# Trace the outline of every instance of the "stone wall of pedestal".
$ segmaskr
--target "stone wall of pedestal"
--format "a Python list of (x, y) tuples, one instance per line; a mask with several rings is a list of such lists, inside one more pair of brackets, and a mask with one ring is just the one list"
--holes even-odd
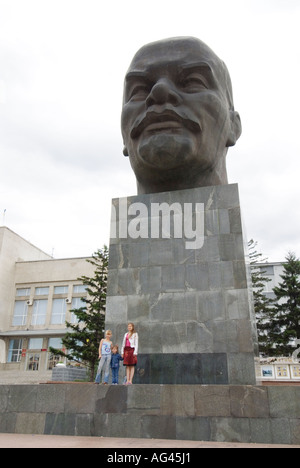
[(113, 331), (113, 342), (121, 345), (128, 322), (133, 322), (139, 334), (139, 355), (135, 383), (186, 384), (255, 384), (255, 373), (254, 358), (257, 348), (256, 332), (253, 317), (253, 304), (249, 278), (249, 270), (245, 257), (245, 246), (246, 240), (243, 236), (238, 189), (236, 184), (138, 196), (113, 200), (106, 322), (106, 328)]
[(79, 436), (152, 438), (225, 442), (234, 442), (300, 445), (300, 386), (276, 387), (215, 385), (210, 386), (196, 385), (142, 385), (122, 386), (62, 383), (46, 385), (0, 385), (0, 433), (6, 433), (68, 435)]

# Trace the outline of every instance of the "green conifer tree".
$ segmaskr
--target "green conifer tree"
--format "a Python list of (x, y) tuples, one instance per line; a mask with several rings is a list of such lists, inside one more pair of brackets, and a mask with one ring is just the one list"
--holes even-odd
[(277, 302), (274, 307), (272, 313), (272, 323), (271, 338), (275, 345), (274, 351), (274, 355), (282, 355), (287, 356), (293, 353), (295, 349), (295, 340), (300, 338), (300, 260), (296, 257), (295, 253), (290, 252), (287, 256), (283, 274), (281, 276), (282, 281), (278, 286), (273, 289)]
[(261, 263), (265, 263), (267, 260), (263, 255), (256, 250), (257, 242), (252, 239), (248, 243), (249, 255), (250, 259), (251, 275), (253, 290), (254, 307), (257, 327), (259, 348), (260, 353), (266, 356), (270, 355), (270, 349), (272, 349), (273, 344), (270, 339), (271, 315), (271, 307), (273, 303), (273, 300), (265, 295), (264, 291), (267, 283), (272, 280), (265, 276), (266, 272), (261, 267), (256, 264)]

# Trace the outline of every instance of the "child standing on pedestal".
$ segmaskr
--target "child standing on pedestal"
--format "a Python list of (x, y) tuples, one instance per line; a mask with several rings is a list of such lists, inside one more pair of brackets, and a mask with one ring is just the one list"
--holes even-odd
[(110, 330), (107, 330), (105, 334), (105, 339), (102, 339), (99, 346), (99, 357), (100, 361), (96, 376), (95, 383), (98, 384), (100, 383), (101, 371), (102, 373), (104, 369), (104, 373), (103, 384), (108, 384), (110, 367), (111, 359), (111, 353), (112, 347), (113, 345), (111, 341), (112, 333)]
[(112, 384), (116, 385), (117, 383), (118, 385), (119, 371), (120, 361), (124, 359), (122, 357), (119, 353), (119, 350), (117, 345), (114, 345), (112, 349), (111, 363), (112, 375)]

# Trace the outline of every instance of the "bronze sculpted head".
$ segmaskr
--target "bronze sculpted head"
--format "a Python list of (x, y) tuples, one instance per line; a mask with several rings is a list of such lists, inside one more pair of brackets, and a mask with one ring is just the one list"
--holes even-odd
[(229, 147), (235, 144), (241, 133), (241, 124), (239, 115), (234, 109), (230, 76), (225, 65), (208, 46), (198, 39), (191, 37), (178, 37), (147, 44), (138, 51), (134, 57), (125, 78), (122, 114), (121, 122), (125, 156), (129, 156), (137, 180), (138, 194), (186, 189), (204, 186), (227, 184), (226, 155)]

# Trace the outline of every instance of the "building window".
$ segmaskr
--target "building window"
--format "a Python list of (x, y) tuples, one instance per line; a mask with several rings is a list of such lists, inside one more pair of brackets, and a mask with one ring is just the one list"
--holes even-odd
[(62, 339), (58, 337), (53, 337), (55, 338), (50, 338), (48, 344), (48, 348), (52, 347), (53, 348), (58, 349), (62, 349), (63, 347), (62, 343)]
[(27, 370), (32, 371), (38, 371), (39, 369), (40, 353), (29, 353), (28, 355), (27, 366)]
[(15, 326), (21, 326), (25, 325), (27, 320), (28, 308), (27, 301), (16, 301), (15, 303), (13, 321), (12, 325)]
[(27, 355), (27, 364), (26, 369), (30, 371), (39, 371), (40, 353), (38, 352), (32, 352), (32, 350), (41, 350), (43, 346), (43, 338), (30, 338), (28, 348), (28, 350), (30, 350)]
[(18, 288), (16, 294), (17, 297), (21, 297), (21, 296), (25, 297), (29, 297), (30, 295), (30, 293), (31, 289), (29, 288)]
[(37, 296), (41, 296), (41, 295), (45, 296), (49, 295), (49, 287), (36, 287), (35, 291), (35, 295)]
[(29, 343), (28, 349), (31, 350), (41, 350), (43, 347), (43, 338), (30, 338)]
[(68, 294), (68, 286), (55, 286), (54, 289), (54, 293), (55, 295), (62, 294)]
[[(81, 298), (77, 297), (79, 298), (72, 298), (72, 309), (78, 309), (86, 307), (86, 303), (81, 300)], [(78, 319), (74, 312), (71, 312), (71, 323), (78, 323)]]
[(22, 339), (11, 339), (9, 343), (9, 347), (8, 358), (7, 362), (20, 362), (21, 360), (22, 353), (23, 341)]
[(274, 266), (265, 266), (260, 268), (261, 272), (266, 275), (274, 275)]
[(77, 294), (78, 293), (86, 293), (86, 291), (87, 287), (88, 286), (80, 284), (82, 285), (74, 285), (73, 288), (73, 293)]
[[(59, 356), (56, 356), (50, 352), (48, 352), (48, 361), (47, 366), (48, 370), (52, 370), (56, 365), (59, 361), (60, 362), (63, 358)], [(61, 350), (63, 347), (61, 338), (50, 338), (49, 341), (48, 345), (49, 349), (50, 347)]]
[(66, 308), (66, 300), (64, 299), (53, 299), (52, 307), (52, 311), (51, 324), (62, 324), (65, 322)]
[(32, 318), (31, 323), (33, 325), (45, 325), (46, 320), (47, 308), (48, 301), (47, 299), (43, 299), (41, 300), (35, 300), (34, 303)]

